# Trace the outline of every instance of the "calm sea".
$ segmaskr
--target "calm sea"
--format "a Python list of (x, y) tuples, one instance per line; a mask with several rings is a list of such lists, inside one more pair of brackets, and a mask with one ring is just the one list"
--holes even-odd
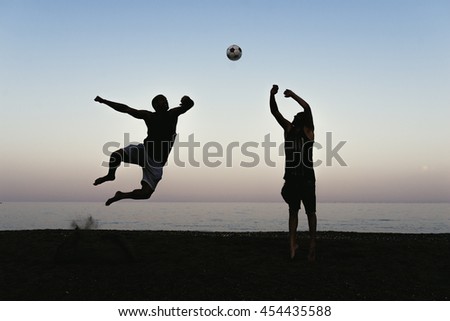
[[(61, 229), (71, 229), (74, 222), (79, 226), (84, 226), (91, 216), (97, 229), (142, 230), (178, 230), (201, 231), (287, 231), (287, 206), (283, 203), (212, 203), (178, 202), (171, 203), (161, 202), (132, 202), (116, 203), (107, 208), (101, 203), (90, 202), (32, 203), (0, 203), (0, 230)], [(413, 203), (409, 204), (387, 203), (318, 203), (318, 231), (388, 232), (403, 233), (450, 233), (450, 203)], [(303, 211), (300, 212), (299, 230), (307, 230), (307, 221)]]

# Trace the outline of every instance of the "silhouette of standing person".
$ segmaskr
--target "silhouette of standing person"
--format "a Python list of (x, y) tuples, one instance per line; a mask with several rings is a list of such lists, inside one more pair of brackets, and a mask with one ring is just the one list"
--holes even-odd
[(162, 95), (158, 95), (153, 98), (152, 103), (155, 112), (144, 110), (138, 110), (123, 104), (109, 101), (97, 96), (95, 101), (106, 105), (119, 112), (128, 114), (135, 118), (144, 120), (147, 127), (147, 136), (142, 144), (127, 146), (112, 153), (109, 162), (109, 169), (107, 175), (99, 178), (95, 180), (94, 185), (98, 185), (108, 181), (114, 181), (116, 171), (122, 162), (136, 164), (142, 167), (143, 172), (143, 176), (140, 189), (136, 189), (130, 192), (123, 192), (119, 191), (111, 198), (106, 201), (106, 206), (123, 199), (148, 199), (153, 193), (158, 183), (162, 179), (163, 169), (173, 145), (176, 135), (176, 128), (179, 116), (193, 107), (194, 103), (188, 96), (183, 96), (179, 107), (170, 109), (166, 97)]
[(298, 214), (302, 202), (308, 219), (310, 242), (308, 260), (315, 261), (316, 235), (317, 218), (316, 213), (315, 176), (313, 167), (312, 154), (312, 150), (314, 142), (314, 125), (310, 105), (288, 88), (284, 93), (285, 98), (292, 98), (302, 107), (304, 111), (297, 114), (291, 122), (285, 119), (279, 111), (275, 98), (275, 96), (278, 92), (278, 85), (273, 85), (270, 94), (270, 109), (272, 114), (284, 130), (285, 146), (285, 169), (284, 178), (285, 182), (281, 192), (283, 198), (289, 207), (289, 228), (290, 256), (292, 260), (295, 256), (298, 247), (297, 240)]

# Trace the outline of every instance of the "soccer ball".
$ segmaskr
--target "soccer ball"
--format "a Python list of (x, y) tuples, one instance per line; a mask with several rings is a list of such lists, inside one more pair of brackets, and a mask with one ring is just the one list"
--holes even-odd
[(226, 53), (228, 58), (233, 61), (236, 61), (240, 59), (242, 55), (242, 49), (237, 45), (232, 45), (227, 48)]

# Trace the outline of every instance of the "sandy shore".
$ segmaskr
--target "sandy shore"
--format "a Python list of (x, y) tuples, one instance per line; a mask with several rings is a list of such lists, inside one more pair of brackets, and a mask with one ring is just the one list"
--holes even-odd
[(120, 231), (87, 230), (79, 232), (64, 230), (0, 231), (0, 300), (7, 300), (448, 300), (450, 296), (450, 234), (398, 234), (319, 232), (317, 260), (313, 265), (306, 260), (307, 234), (300, 233), (300, 255), (293, 262), (288, 259), (287, 233), (218, 233), (196, 232)]

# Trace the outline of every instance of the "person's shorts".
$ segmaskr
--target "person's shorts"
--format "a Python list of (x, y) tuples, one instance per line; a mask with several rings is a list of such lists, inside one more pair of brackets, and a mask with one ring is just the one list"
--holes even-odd
[(136, 145), (130, 145), (124, 148), (123, 147), (124, 155), (124, 162), (139, 165), (141, 168), (142, 166), (143, 176), (141, 184), (144, 182), (150, 186), (154, 190), (162, 177), (163, 171), (163, 166), (157, 163), (148, 156), (143, 144)]
[(312, 214), (316, 212), (316, 202), (315, 185), (315, 181), (311, 180), (285, 180), (285, 183), (281, 191), (281, 194), (283, 198), (288, 205), (290, 210), (297, 211), (301, 209), (301, 203), (303, 203), (305, 210), (306, 214)]

